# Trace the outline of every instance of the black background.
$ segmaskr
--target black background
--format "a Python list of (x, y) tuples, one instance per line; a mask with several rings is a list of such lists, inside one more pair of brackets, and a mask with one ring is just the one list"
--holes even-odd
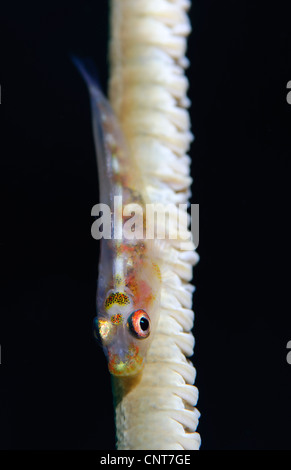
[[(91, 207), (98, 202), (98, 184), (90, 116), (89, 100), (85, 85), (70, 60), (70, 53), (91, 57), (96, 63), (102, 88), (106, 90), (107, 78), (108, 6), (106, 1), (15, 2), (2, 4), (0, 17), (1, 151), (1, 296), (0, 339), (2, 358), (0, 369), (0, 449), (114, 449), (114, 425), (110, 380), (103, 353), (92, 338), (92, 320), (95, 314), (98, 243), (91, 238)], [(198, 430), (202, 437), (202, 449), (290, 449), (290, 428), (291, 366), (286, 362), (287, 342), (291, 340), (289, 294), (289, 222), (291, 130), (291, 107), (286, 100), (286, 84), (291, 78), (290, 14), (278, 3), (204, 0), (194, 1), (190, 14), (193, 30), (188, 45), (192, 129), (196, 138), (191, 148), (193, 183), (193, 202), (200, 204), (200, 261), (194, 271), (195, 345), (194, 361), (200, 394), (198, 408), (202, 414)]]

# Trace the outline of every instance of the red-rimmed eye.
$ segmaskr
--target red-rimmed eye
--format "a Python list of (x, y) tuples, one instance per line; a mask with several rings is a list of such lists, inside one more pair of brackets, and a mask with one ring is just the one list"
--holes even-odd
[(148, 337), (150, 333), (150, 321), (149, 317), (145, 311), (140, 309), (135, 311), (129, 316), (127, 324), (130, 331), (136, 338), (141, 339)]

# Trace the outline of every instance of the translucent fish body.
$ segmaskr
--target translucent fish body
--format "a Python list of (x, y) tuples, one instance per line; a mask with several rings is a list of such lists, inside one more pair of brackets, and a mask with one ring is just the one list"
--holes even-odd
[(157, 324), (160, 298), (161, 280), (160, 266), (158, 262), (158, 249), (156, 240), (147, 240), (145, 235), (146, 193), (138, 167), (126, 146), (123, 135), (116, 118), (108, 102), (99, 89), (97, 84), (90, 76), (82, 64), (76, 63), (86, 81), (90, 93), (93, 129), (98, 165), (100, 196), (101, 203), (95, 207), (95, 215), (100, 217), (94, 222), (99, 228), (103, 227), (103, 235), (100, 239), (101, 245), (97, 294), (97, 319), (96, 324), (108, 362), (109, 371), (115, 376), (132, 376), (141, 371), (146, 359), (146, 354)]

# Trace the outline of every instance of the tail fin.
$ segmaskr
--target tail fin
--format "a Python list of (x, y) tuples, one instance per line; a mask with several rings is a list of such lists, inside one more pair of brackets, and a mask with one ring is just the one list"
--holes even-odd
[(126, 154), (126, 147), (123, 135), (116, 117), (111, 107), (109, 102), (102, 92), (99, 85), (98, 76), (94, 62), (89, 59), (81, 60), (75, 56), (71, 56), (72, 61), (80, 73), (87, 85), (91, 101), (92, 123), (98, 167), (100, 199), (103, 204), (111, 205), (113, 196), (115, 189), (114, 176), (115, 170), (113, 167), (112, 155), (116, 153), (116, 148), (120, 149), (118, 153)]
[(77, 69), (87, 85), (88, 89), (97, 88), (101, 93), (101, 88), (99, 79), (98, 74), (97, 68), (95, 64), (92, 59), (88, 58), (84, 58), (82, 59), (72, 54), (70, 56), (73, 63)]

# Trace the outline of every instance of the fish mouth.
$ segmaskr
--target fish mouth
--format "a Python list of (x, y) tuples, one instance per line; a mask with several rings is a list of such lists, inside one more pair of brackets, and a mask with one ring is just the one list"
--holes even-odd
[(144, 358), (140, 355), (138, 346), (131, 345), (127, 353), (123, 356), (117, 354), (113, 354), (109, 352), (108, 363), (108, 367), (111, 374), (117, 376), (130, 376), (135, 375), (143, 369), (144, 363)]

